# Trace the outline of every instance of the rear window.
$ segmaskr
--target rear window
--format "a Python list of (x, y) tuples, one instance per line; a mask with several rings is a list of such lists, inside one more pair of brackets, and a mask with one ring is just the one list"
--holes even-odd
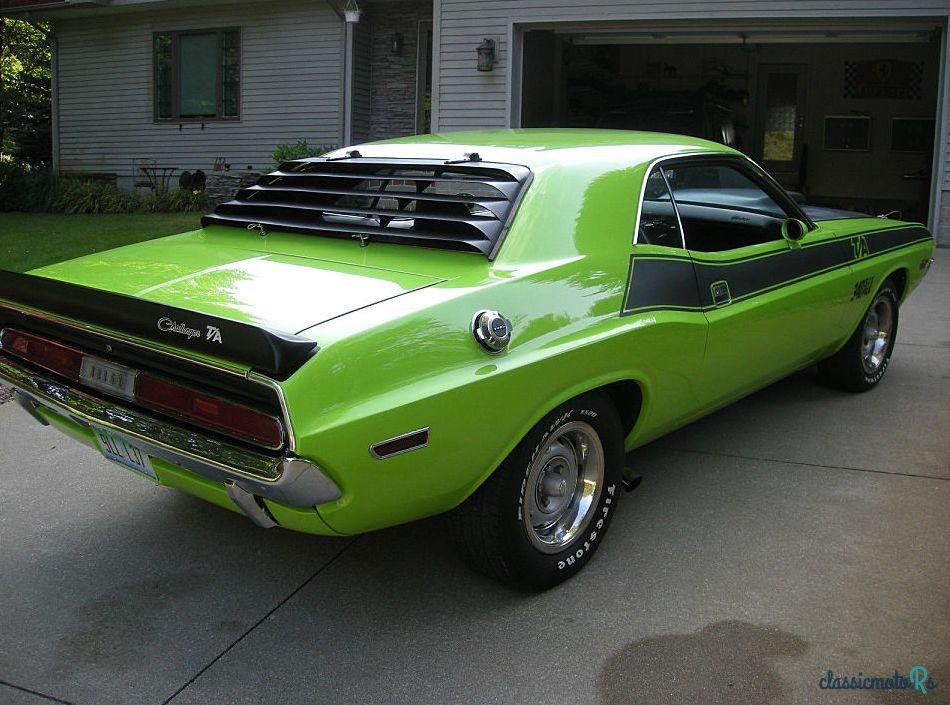
[(492, 257), (500, 244), (514, 208), (529, 180), (531, 171), (522, 166), (478, 162), (454, 163), (353, 158), (342, 160), (308, 160), (283, 163), (279, 170), (261, 178), (257, 184), (240, 190), (234, 200), (223, 204), (202, 220), (203, 224), (281, 230), (332, 237), (357, 238), (364, 242), (386, 242), (476, 252)]

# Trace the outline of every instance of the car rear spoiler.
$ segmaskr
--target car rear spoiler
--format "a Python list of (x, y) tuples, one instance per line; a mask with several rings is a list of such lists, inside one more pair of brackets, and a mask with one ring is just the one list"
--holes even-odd
[(319, 348), (315, 342), (295, 335), (141, 299), (38, 276), (0, 270), (0, 327), (10, 324), (9, 312), (18, 306), (66, 318), (175, 348), (188, 350), (244, 365), (278, 379), (285, 379), (302, 366)]

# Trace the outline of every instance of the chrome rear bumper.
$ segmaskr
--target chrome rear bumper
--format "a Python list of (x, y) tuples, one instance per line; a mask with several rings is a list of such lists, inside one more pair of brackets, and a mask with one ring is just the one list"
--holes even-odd
[(317, 467), (309, 461), (291, 456), (275, 457), (238, 447), (175, 425), (134, 409), (93, 396), (30, 370), (0, 356), (0, 381), (13, 388), (18, 402), (43, 424), (47, 422), (37, 411), (38, 406), (85, 427), (97, 427), (121, 436), (151, 456), (160, 459), (214, 481), (236, 486), (246, 493), (295, 507), (311, 507), (341, 498), (340, 489)]

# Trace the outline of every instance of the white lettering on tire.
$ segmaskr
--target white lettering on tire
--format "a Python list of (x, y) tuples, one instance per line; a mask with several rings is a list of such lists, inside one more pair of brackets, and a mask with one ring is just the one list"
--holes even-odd
[(582, 547), (578, 548), (573, 554), (558, 562), (557, 566), (558, 570), (563, 570), (567, 567), (572, 565), (583, 557), (593, 546), (599, 535), (598, 531), (603, 529), (607, 515), (609, 514), (612, 502), (612, 497), (615, 493), (617, 485), (613, 484), (606, 487), (606, 495), (602, 512), (602, 517), (598, 519), (595, 525), (596, 529), (592, 531)]

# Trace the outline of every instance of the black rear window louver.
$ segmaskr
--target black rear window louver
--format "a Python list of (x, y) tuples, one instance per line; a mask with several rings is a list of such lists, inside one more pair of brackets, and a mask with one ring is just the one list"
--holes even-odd
[(492, 259), (501, 242), (514, 209), (532, 174), (525, 166), (468, 161), (464, 163), (354, 158), (335, 160), (310, 160), (286, 162), (276, 171), (261, 177), (255, 185), (241, 189), (234, 200), (219, 205), (213, 213), (202, 218), (202, 224), (267, 229), (361, 239), (364, 243), (387, 242), (482, 253)]

